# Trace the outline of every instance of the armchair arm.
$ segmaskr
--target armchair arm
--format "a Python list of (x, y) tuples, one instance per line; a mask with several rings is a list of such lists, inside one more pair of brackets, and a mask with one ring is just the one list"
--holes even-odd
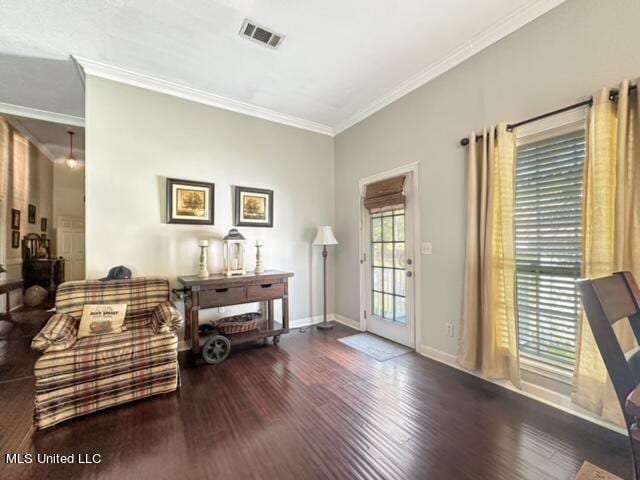
[(164, 333), (178, 330), (183, 325), (183, 318), (180, 312), (171, 301), (167, 300), (157, 305), (153, 311), (151, 319), (151, 326), (156, 333)]
[(48, 321), (44, 327), (32, 340), (31, 345), (32, 349), (39, 351), (51, 351), (64, 350), (71, 347), (75, 342), (77, 338), (77, 322), (75, 318), (67, 314), (61, 313), (55, 313)]

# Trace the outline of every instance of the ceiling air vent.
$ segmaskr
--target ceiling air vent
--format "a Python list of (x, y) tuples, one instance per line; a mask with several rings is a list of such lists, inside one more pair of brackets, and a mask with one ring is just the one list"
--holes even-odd
[(248, 19), (245, 19), (239, 33), (245, 37), (261, 44), (276, 49), (280, 44), (284, 37), (281, 35)]

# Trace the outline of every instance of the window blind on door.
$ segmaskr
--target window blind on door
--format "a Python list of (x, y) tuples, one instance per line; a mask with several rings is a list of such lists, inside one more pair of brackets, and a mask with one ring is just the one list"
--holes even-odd
[(585, 151), (585, 131), (580, 131), (545, 140), (519, 146), (517, 154), (516, 185), (516, 252), (520, 353), (571, 371), (575, 365), (576, 343), (576, 334), (580, 309), (580, 303), (576, 282), (580, 278), (582, 263), (582, 242), (583, 182)]
[(403, 175), (368, 184), (367, 183), (364, 201), (364, 205), (371, 213), (404, 208), (405, 202), (404, 186), (405, 176)]

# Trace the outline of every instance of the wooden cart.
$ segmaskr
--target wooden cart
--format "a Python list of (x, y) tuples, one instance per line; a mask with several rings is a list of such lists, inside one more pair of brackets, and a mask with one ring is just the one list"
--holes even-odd
[[(224, 359), (235, 345), (273, 337), (273, 341), (277, 344), (281, 335), (289, 332), (288, 280), (294, 273), (272, 270), (268, 270), (261, 274), (248, 274), (228, 277), (222, 274), (214, 274), (205, 279), (195, 276), (179, 277), (178, 282), (182, 285), (185, 302), (185, 339), (189, 345), (193, 360), (202, 355), (204, 346), (207, 350), (205, 354)], [(199, 334), (199, 310), (256, 302), (267, 302), (266, 317), (257, 330), (226, 336), (220, 335), (215, 330), (205, 337)], [(282, 300), (282, 317), (281, 322), (276, 321), (274, 314), (274, 300)]]

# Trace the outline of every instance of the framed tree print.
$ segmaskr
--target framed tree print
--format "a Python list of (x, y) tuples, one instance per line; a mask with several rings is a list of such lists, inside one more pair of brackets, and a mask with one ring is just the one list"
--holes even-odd
[(167, 208), (167, 223), (201, 225), (214, 225), (214, 205), (215, 185), (211, 183), (167, 178), (166, 186)]
[(235, 186), (235, 226), (258, 227), (273, 227), (273, 190)]

